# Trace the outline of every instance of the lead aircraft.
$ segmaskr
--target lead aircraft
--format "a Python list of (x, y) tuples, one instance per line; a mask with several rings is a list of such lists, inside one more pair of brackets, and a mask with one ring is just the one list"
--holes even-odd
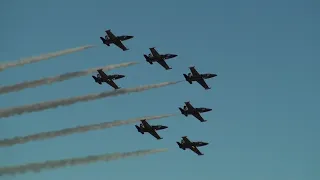
[(155, 125), (151, 126), (146, 120), (146, 119), (143, 120), (141, 120), (141, 122), (139, 126), (135, 125), (135, 126), (140, 133), (143, 134), (146, 132), (150, 133), (153, 136), (157, 139), (159, 140), (162, 139), (157, 133), (156, 130), (160, 130), (169, 128), (167, 126), (159, 125)]

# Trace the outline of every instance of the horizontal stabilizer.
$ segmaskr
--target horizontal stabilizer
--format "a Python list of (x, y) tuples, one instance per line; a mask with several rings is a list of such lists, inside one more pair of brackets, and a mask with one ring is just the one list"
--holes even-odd
[(150, 61), (150, 58), (148, 56), (144, 54), (143, 56), (145, 57), (146, 61), (150, 63), (150, 64), (154, 64)]
[(104, 44), (105, 42), (107, 40), (102, 37), (99, 38), (101, 39)]
[(181, 143), (177, 142), (176, 143), (178, 144), (179, 148), (183, 149), (184, 151), (185, 149)]
[(136, 129), (137, 127), (138, 132), (142, 133), (140, 134), (144, 134), (144, 133), (139, 126), (135, 125)]
[(179, 108), (180, 112), (187, 117), (187, 115), (186, 111), (181, 108)]
[(102, 83), (97, 77), (93, 76), (92, 76), (96, 83), (99, 83), (101, 86)]
[(92, 76), (95, 81), (97, 82), (97, 78), (94, 76)]
[(185, 76), (186, 81), (190, 83), (191, 85), (192, 83), (192, 82), (186, 74), (183, 74), (184, 78)]

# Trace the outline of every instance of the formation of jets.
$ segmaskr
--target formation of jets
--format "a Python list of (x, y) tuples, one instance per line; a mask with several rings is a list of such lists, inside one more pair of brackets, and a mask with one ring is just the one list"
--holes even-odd
[[(179, 55), (167, 53), (165, 54), (160, 54), (154, 47), (149, 48), (150, 52), (148, 55), (144, 54), (143, 55), (145, 59), (149, 64), (158, 63), (166, 70), (172, 69), (167, 63), (166, 61), (173, 58), (177, 57)], [(186, 81), (190, 84), (194, 82), (198, 83), (206, 90), (211, 89), (207, 84), (205, 80), (216, 77), (218, 74), (209, 73), (205, 73), (201, 74), (196, 70), (195, 66), (189, 67), (190, 73), (183, 75)], [(106, 34), (105, 37), (100, 37), (102, 43), (109, 47), (112, 43), (113, 44), (124, 51), (130, 50), (122, 42), (133, 38), (134, 36), (129, 35), (125, 35), (117, 36), (112, 33), (110, 29), (105, 31)], [(144, 118), (139, 125), (135, 125), (137, 131), (143, 134), (148, 133), (158, 140), (163, 139), (157, 132), (157, 131), (169, 128), (167, 126), (159, 125), (150, 125)], [(125, 77), (125, 75), (117, 74), (108, 75), (101, 69), (99, 68), (97, 76), (92, 76), (96, 83), (100, 84), (100, 85), (104, 82), (114, 88), (115, 90), (120, 88), (114, 81)], [(207, 122), (200, 114), (211, 111), (213, 110), (209, 108), (201, 107), (196, 108), (191, 105), (190, 101), (184, 103), (186, 104), (182, 107), (184, 108), (179, 107), (180, 112), (185, 116), (192, 115), (201, 122)], [(198, 147), (205, 146), (209, 144), (208, 142), (197, 141), (193, 141), (189, 140), (187, 136), (182, 136), (181, 142), (176, 142), (179, 148), (183, 150), (189, 149), (195, 153), (199, 155), (205, 155), (199, 151)]]

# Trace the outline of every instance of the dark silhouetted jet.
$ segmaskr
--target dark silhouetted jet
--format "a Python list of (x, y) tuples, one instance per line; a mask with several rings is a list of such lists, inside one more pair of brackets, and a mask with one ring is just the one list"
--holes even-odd
[(185, 107), (184, 105), (183, 109), (179, 107), (179, 109), (184, 116), (185, 114), (186, 118), (188, 115), (192, 115), (196, 118), (202, 122), (204, 122), (208, 120), (204, 120), (200, 114), (201, 113), (212, 111), (212, 109), (208, 108), (201, 107), (199, 108), (195, 108), (191, 105), (190, 101), (186, 102), (185, 103)]
[(111, 75), (107, 75), (102, 71), (104, 70), (100, 69), (96, 71), (98, 71), (97, 77), (93, 76), (92, 76), (96, 83), (100, 84), (101, 86), (102, 82), (105, 82), (111, 86), (115, 89), (117, 89), (121, 88), (117, 86), (113, 80), (121, 79), (121, 78), (125, 77), (125, 75), (115, 74)]
[(147, 62), (150, 62), (148, 63), (153, 64), (153, 62), (157, 62), (158, 63), (167, 70), (172, 69), (171, 66), (170, 68), (166, 62), (166, 60), (179, 56), (175, 54), (159, 54), (155, 48), (156, 47), (151, 47), (153, 48), (149, 48), (151, 52), (149, 55), (145, 55), (144, 53), (144, 56)]
[(186, 137), (188, 136), (183, 136), (181, 142), (177, 142), (177, 143), (179, 147), (180, 148), (184, 150), (189, 149), (196, 153), (196, 154), (201, 155), (205, 155), (199, 151), (197, 147), (205, 146), (209, 144), (210, 143), (199, 141), (192, 142)]
[(157, 139), (159, 140), (162, 139), (157, 133), (156, 130), (160, 130), (169, 128), (167, 126), (157, 125), (152, 125), (154, 126), (149, 125), (149, 123), (145, 120), (141, 120), (141, 122), (139, 126), (135, 125), (135, 126), (140, 133), (143, 134), (146, 132), (150, 133), (153, 136)]
[(120, 48), (124, 51), (129, 50), (122, 42), (123, 41), (128, 40), (133, 38), (135, 36), (124, 35), (120, 36), (116, 36), (110, 31), (112, 30), (105, 30), (106, 34), (105, 38), (101, 37), (100, 38), (105, 45), (110, 46), (110, 44), (113, 44)]
[(209, 73), (202, 74), (198, 73), (194, 66), (191, 67), (189, 67), (189, 68), (191, 72), (192, 73), (188, 73), (188, 75), (184, 74), (183, 74), (187, 82), (189, 82), (191, 85), (193, 81), (194, 81), (198, 82), (201, 86), (205, 88), (206, 90), (211, 89), (206, 83), (205, 80), (206, 79), (212, 78), (217, 76), (217, 74), (213, 74)]

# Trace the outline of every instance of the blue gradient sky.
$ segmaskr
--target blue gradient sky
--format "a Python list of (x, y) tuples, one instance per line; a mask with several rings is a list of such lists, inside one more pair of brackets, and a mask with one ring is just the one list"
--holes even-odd
[[(36, 0), (30, 1), (17, 0), (0, 2), (0, 58), (1, 62), (33, 56), (88, 44), (98, 45), (98, 47), (46, 61), (6, 70), (0, 73), (0, 85), (7, 85), (104, 65), (133, 61), (141, 61), (140, 65), (115, 70), (110, 72), (124, 74), (127, 78), (116, 81), (122, 88), (184, 79), (181, 73), (188, 73), (188, 66), (195, 65), (199, 72), (210, 72), (218, 74), (218, 77), (207, 81), (213, 89), (206, 91), (198, 85), (190, 85), (186, 82), (171, 86), (139, 93), (110, 98), (6, 118), (0, 120), (0, 139), (94, 123), (133, 118), (148, 115), (158, 115), (178, 112), (178, 107), (188, 100), (196, 107), (210, 107), (213, 111), (202, 115), (208, 122), (201, 123), (192, 117), (186, 118), (182, 116), (152, 121), (153, 124), (168, 125), (168, 129), (158, 132), (165, 139), (158, 141), (149, 135), (142, 135), (136, 131), (133, 124), (109, 129), (30, 143), (0, 149), (0, 166), (12, 165), (112, 152), (123, 152), (153, 148), (169, 148), (169, 152), (158, 154), (120, 160), (107, 163), (103, 162), (34, 173), (28, 173), (14, 177), (1, 177), (1, 180), (20, 180), (25, 179), (40, 180), (73, 179), (82, 180), (93, 179), (97, 180), (110, 179), (140, 179), (151, 178), (155, 180), (166, 179), (255, 180), (314, 180), (320, 178), (319, 111), (320, 90), (319, 79), (320, 54), (319, 47), (319, 0), (280, 0), (258, 1), (251, 0), (179, 1), (149, 1), (145, 0), (127, 1), (106, 1), (62, 0), (48, 1)], [(112, 89), (108, 85), (100, 86), (94, 83), (91, 75), (67, 81), (25, 90), (0, 96), (0, 108), (4, 108), (104, 91)], [(148, 48), (155, 46), (160, 53), (177, 53), (178, 57), (167, 62), (173, 69), (167, 72), (157, 64), (151, 65), (145, 62), (142, 53), (148, 53)], [(113, 46), (107, 47), (101, 44), (99, 36), (103, 36), (106, 29), (111, 29), (117, 35), (135, 35), (134, 39), (124, 42), (130, 50), (125, 52)], [(192, 140), (205, 140), (211, 144), (199, 149), (206, 155), (199, 157), (189, 151), (179, 150), (175, 142), (185, 135)]]

